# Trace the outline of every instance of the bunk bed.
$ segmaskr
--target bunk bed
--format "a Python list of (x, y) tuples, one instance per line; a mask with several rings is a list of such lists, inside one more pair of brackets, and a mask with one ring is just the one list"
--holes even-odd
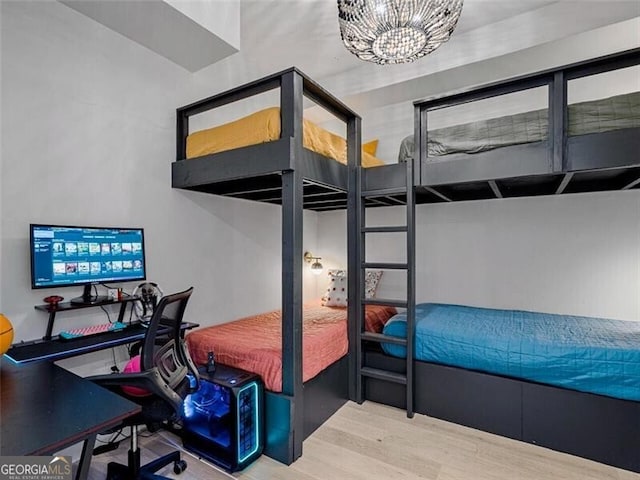
[[(640, 403), (555, 387), (499, 375), (413, 360), (412, 342), (407, 342), (408, 362), (368, 346), (386, 342), (384, 335), (363, 332), (363, 317), (366, 304), (407, 306), (411, 318), (415, 299), (413, 266), (415, 245), (414, 204), (640, 188), (640, 128), (634, 127), (568, 137), (567, 81), (640, 64), (640, 49), (636, 49), (451, 95), (415, 103), (415, 161), (361, 168), (360, 118), (295, 67), (181, 108), (177, 112), (177, 160), (172, 165), (172, 187), (282, 205), (282, 393), (267, 393), (267, 455), (289, 464), (302, 454), (302, 441), (347, 400), (369, 399), (405, 408), (426, 414), (640, 472), (637, 450), (628, 446), (640, 445)], [(348, 354), (304, 384), (302, 369), (302, 208), (320, 211), (348, 208), (348, 269), (361, 275), (349, 275)], [(544, 140), (501, 147), (473, 154), (457, 153), (435, 161), (429, 156), (427, 120), (429, 111), (543, 86), (548, 87), (547, 134)], [(280, 91), (280, 136), (228, 149), (195, 152), (195, 159), (187, 155), (190, 117), (279, 87)], [(363, 244), (365, 232), (405, 231), (407, 235), (408, 292), (406, 302), (363, 299), (364, 270), (375, 265), (364, 261)], [(308, 97), (346, 123), (346, 165), (304, 146), (303, 97)], [(364, 207), (408, 205), (406, 227), (364, 227)], [(362, 365), (393, 374), (377, 374), (361, 381)], [(392, 372), (405, 372), (406, 387), (387, 383), (401, 378)], [(380, 268), (397, 268), (396, 264), (376, 264)], [(412, 326), (408, 326), (408, 337), (413, 339)]]
[[(640, 189), (640, 133), (639, 92), (631, 92), (591, 101), (567, 105), (568, 89), (571, 81), (639, 65), (640, 48), (603, 57), (439, 97), (415, 102), (414, 136), (401, 144), (401, 159), (414, 156), (416, 203), (428, 203), (465, 201), (526, 196), (551, 195), (613, 190)], [(535, 89), (544, 86), (548, 91), (548, 108), (465, 125), (459, 125), (429, 132), (428, 124), (430, 115), (449, 108)], [(389, 188), (391, 193), (385, 200), (403, 204), (405, 195), (392, 193), (392, 188), (404, 185), (404, 165), (397, 164), (365, 170), (362, 175), (363, 189)], [(469, 136), (483, 133), (474, 145)], [(441, 141), (444, 135), (452, 142), (448, 145)]]
[[(402, 193), (407, 169), (413, 168), (415, 176), (413, 192), (417, 203), (447, 202), (520, 196), (549, 195), (595, 191), (640, 189), (640, 127), (627, 125), (610, 130), (569, 136), (568, 121), (567, 88), (569, 81), (640, 64), (640, 48), (438, 98), (415, 102), (415, 159), (408, 163), (361, 170), (359, 191), (369, 191), (394, 199), (399, 203), (409, 202), (409, 192)], [(640, 472), (640, 399), (635, 396), (617, 398), (601, 392), (579, 391), (545, 383), (503, 371), (490, 373), (472, 365), (454, 366), (435, 361), (416, 360), (413, 356), (414, 341), (407, 342), (407, 359), (386, 354), (380, 347), (394, 332), (388, 332), (373, 343), (362, 336), (361, 365), (380, 373), (373, 377), (363, 375), (362, 395), (357, 400), (369, 399), (435, 417), (634, 471)], [(543, 140), (508, 145), (473, 154), (457, 153), (435, 158), (429, 153), (427, 124), (430, 111), (507, 94), (541, 86), (547, 86), (549, 103), (545, 113), (547, 133)], [(356, 207), (349, 212), (354, 237), (363, 228), (362, 205), (358, 203), (359, 194), (355, 191), (353, 201)], [(362, 242), (349, 243), (350, 268), (359, 268), (359, 259), (364, 258)], [(414, 339), (414, 322), (410, 318), (406, 323), (408, 339)], [(407, 371), (409, 365), (412, 372), (406, 375), (407, 386), (392, 381)], [(415, 316), (415, 305), (409, 303), (407, 312)], [(415, 239), (411, 239), (410, 251), (416, 248)]]
[[(302, 220), (303, 209), (321, 210), (346, 207), (350, 176), (348, 171), (361, 164), (361, 146), (360, 117), (300, 71), (292, 68), (177, 109), (177, 159), (172, 164), (172, 187), (282, 205), (282, 259), (281, 358), (282, 369), (281, 392), (266, 392), (266, 454), (288, 465), (301, 455), (303, 440), (336, 411), (349, 398), (350, 376), (353, 368), (351, 355), (341, 357), (307, 382), (303, 382), (303, 327), (302, 272), (303, 265)], [(215, 113), (215, 109), (278, 88), (280, 99), (277, 113), (257, 113), (278, 121), (277, 130), (264, 136), (221, 146), (210, 145), (211, 131), (198, 134), (189, 130), (189, 118), (204, 112)], [(306, 97), (346, 123), (346, 140), (334, 139), (345, 152), (337, 153), (343, 158), (333, 158), (310, 148), (305, 138), (308, 127), (303, 118), (303, 102)], [(349, 349), (354, 343), (354, 330), (348, 327)]]

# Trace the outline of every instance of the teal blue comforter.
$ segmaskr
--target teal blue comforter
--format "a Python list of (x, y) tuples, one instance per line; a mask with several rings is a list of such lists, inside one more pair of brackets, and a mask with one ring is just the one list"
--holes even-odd
[[(500, 310), (441, 304), (419, 304), (416, 311), (415, 357), (419, 360), (465, 368), (623, 399), (640, 401), (640, 322), (507, 310)], [(406, 337), (406, 317), (404, 313), (394, 316), (384, 327), (384, 334)], [(383, 343), (383, 350), (391, 356), (406, 357), (406, 347)]]

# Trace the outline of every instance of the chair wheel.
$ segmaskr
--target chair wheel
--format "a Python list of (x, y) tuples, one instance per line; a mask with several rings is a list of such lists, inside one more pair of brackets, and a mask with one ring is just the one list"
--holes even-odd
[(182, 460), (177, 460), (179, 461), (174, 462), (174, 467), (173, 469), (175, 474), (180, 474), (186, 470), (187, 466), (187, 465), (186, 461)]

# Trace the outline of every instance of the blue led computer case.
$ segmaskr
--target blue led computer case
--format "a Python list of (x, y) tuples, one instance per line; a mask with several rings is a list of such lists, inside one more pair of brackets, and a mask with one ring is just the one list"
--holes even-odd
[(183, 407), (183, 423), (182, 440), (185, 448), (229, 471), (241, 470), (261, 455), (264, 445), (264, 386), (259, 376), (248, 372), (218, 364), (214, 374), (201, 373), (199, 389), (185, 399)]

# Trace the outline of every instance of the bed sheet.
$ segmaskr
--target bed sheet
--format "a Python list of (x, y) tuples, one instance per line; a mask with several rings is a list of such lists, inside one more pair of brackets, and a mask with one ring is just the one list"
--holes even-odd
[[(186, 154), (188, 159), (206, 155), (276, 140), (280, 138), (281, 128), (280, 107), (271, 107), (226, 124), (192, 133), (187, 137)], [(307, 120), (303, 120), (303, 146), (308, 149), (344, 164), (347, 164), (347, 149), (346, 140), (342, 137), (330, 132)], [(368, 167), (384, 165), (383, 161), (362, 150), (362, 165)]]
[[(624, 399), (640, 401), (640, 322), (531, 312), (514, 310), (501, 310), (442, 304), (419, 304), (416, 311), (415, 357), (419, 360), (470, 369)], [(385, 324), (384, 333), (395, 336), (406, 337), (406, 315), (402, 313), (395, 316)], [(407, 350), (402, 346), (383, 344), (384, 351), (390, 355), (404, 357)]]
[[(268, 390), (275, 392), (282, 392), (282, 364), (281, 311), (277, 310), (226, 323), (194, 330), (186, 336), (186, 342), (190, 353), (196, 364), (206, 364), (209, 351), (214, 351), (217, 362), (256, 373), (262, 377)], [(330, 365), (344, 356), (348, 350), (347, 325), (347, 309), (343, 308), (322, 306), (319, 301), (303, 305), (303, 381), (308, 381)], [(380, 332), (387, 320), (397, 313), (395, 308), (367, 305), (365, 317), (365, 329)]]

